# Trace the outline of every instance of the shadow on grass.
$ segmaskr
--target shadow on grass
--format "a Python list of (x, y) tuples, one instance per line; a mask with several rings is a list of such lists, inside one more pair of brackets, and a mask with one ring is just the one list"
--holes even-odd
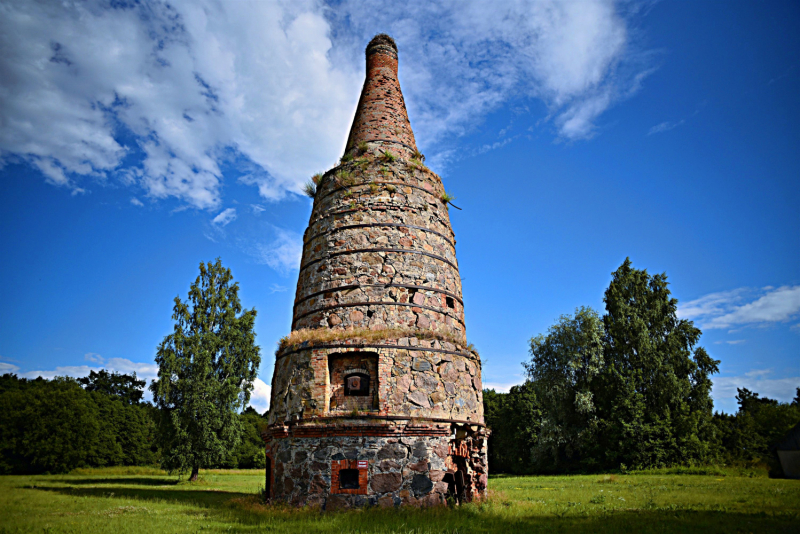
[(63, 482), (70, 485), (93, 485), (110, 484), (134, 486), (172, 486), (176, 485), (180, 482), (175, 479), (156, 478), (148, 477), (139, 477), (132, 476), (128, 477), (104, 478), (93, 478), (65, 479)]
[[(419, 509), (412, 508), (390, 509), (368, 509), (319, 513), (318, 509), (298, 509), (283, 505), (264, 505), (255, 494), (208, 489), (185, 489), (181, 486), (169, 489), (127, 487), (122, 485), (99, 488), (76, 487), (89, 481), (81, 481), (71, 486), (31, 488), (72, 497), (90, 497), (110, 499), (122, 498), (173, 503), (203, 508), (219, 521), (232, 527), (237, 531), (308, 532), (371, 532), (429, 534), (516, 532), (612, 533), (623, 532), (669, 533), (676, 532), (698, 533), (715, 532), (798, 532), (799, 515), (795, 510), (781, 513), (719, 511), (669, 510), (618, 510), (579, 514), (570, 513), (565, 506), (562, 514), (538, 513), (529, 509), (506, 510), (501, 507), (477, 503), (453, 509), (445, 508)], [(106, 481), (115, 479), (93, 479)]]

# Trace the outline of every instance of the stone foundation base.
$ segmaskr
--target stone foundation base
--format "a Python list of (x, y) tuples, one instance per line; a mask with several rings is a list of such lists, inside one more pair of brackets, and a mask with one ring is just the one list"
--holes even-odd
[[(422, 428), (418, 425), (412, 429), (402, 425), (384, 425), (382, 432), (371, 426), (370, 435), (353, 435), (353, 429), (307, 425), (291, 430), (272, 429), (267, 435), (267, 482), (268, 498), (297, 505), (315, 505), (327, 510), (353, 507), (372, 506), (390, 507), (404, 505), (430, 506), (443, 505), (449, 500), (468, 501), (481, 498), (485, 493), (487, 480), (486, 435), (482, 427), (457, 424), (437, 424)], [(295, 437), (294, 434), (317, 435), (313, 437)], [(338, 429), (352, 435), (335, 435)]]

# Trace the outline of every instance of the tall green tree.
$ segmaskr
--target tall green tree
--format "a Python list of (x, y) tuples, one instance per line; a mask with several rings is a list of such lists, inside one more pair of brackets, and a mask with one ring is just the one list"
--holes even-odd
[(597, 312), (587, 306), (576, 309), (574, 316), (562, 315), (557, 323), (550, 327), (546, 335), (540, 334), (530, 340), (531, 360), (524, 364), (541, 409), (542, 416), (537, 445), (533, 451), (532, 460), (538, 471), (559, 470), (574, 468), (590, 468), (596, 464), (596, 459), (585, 454), (586, 449), (594, 440), (597, 428), (597, 417), (592, 389), (595, 379), (603, 369), (603, 324)]
[(499, 393), (490, 388), (483, 391), (484, 412), (486, 424), (491, 430), (488, 447), (490, 472), (500, 472), (520, 474), (532, 472), (531, 453), (536, 445), (542, 415), (531, 382), (527, 381), (525, 383), (511, 387), (509, 393)]
[(703, 461), (709, 456), (709, 435), (713, 433), (712, 423), (711, 375), (717, 372), (719, 361), (713, 360), (698, 343), (702, 332), (691, 321), (677, 318), (677, 299), (671, 297), (666, 274), (649, 275), (647, 271), (633, 268), (630, 259), (626, 260), (612, 275), (612, 280), (604, 296), (606, 311), (604, 318), (604, 363), (595, 399), (602, 420), (598, 441), (608, 466), (623, 463), (636, 468), (643, 468)]
[(196, 480), (200, 468), (224, 463), (229, 455), (239, 444), (242, 426), (238, 412), (248, 403), (260, 362), (260, 349), (255, 343), (254, 323), (256, 315), (255, 309), (243, 310), (238, 295), (238, 283), (234, 282), (230, 269), (224, 267), (218, 257), (214, 263), (200, 264), (200, 274), (192, 285), (186, 303), (176, 296), (172, 317), (175, 322), (173, 333), (167, 336), (158, 347), (156, 362), (159, 367), (158, 379), (151, 384), (154, 401), (160, 412), (159, 438), (162, 452), (161, 465), (170, 471), (191, 472), (191, 479)]

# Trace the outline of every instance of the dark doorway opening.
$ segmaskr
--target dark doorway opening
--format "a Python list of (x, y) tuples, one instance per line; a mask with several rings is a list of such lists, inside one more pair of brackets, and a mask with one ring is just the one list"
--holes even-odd
[(359, 473), (358, 469), (341, 469), (339, 472), (339, 479), (340, 489), (359, 489)]

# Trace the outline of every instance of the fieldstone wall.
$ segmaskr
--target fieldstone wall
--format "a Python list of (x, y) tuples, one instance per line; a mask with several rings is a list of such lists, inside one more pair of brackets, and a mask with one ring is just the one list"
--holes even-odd
[(357, 355), (374, 354), (377, 361), (377, 403), (374, 410), (377, 414), (458, 420), (483, 423), (482, 389), (480, 360), (476, 354), (451, 343), (413, 338), (381, 341), (381, 347), (353, 343), (289, 349), (278, 354), (272, 385), (269, 424), (297, 421), (304, 418), (323, 417), (334, 414), (329, 402), (332, 392), (328, 361), (352, 352)]
[(367, 327), (373, 329), (397, 326), (444, 331), (458, 338), (465, 338), (464, 308), (453, 234), (450, 225), (447, 206), (440, 200), (444, 192), (439, 177), (426, 168), (400, 160), (390, 164), (368, 150), (359, 160), (340, 165), (324, 176), (316, 197), (305, 239), (294, 309), (293, 329)]
[[(429, 429), (431, 435), (386, 437), (382, 436), (349, 436), (327, 437), (324, 428), (308, 429), (315, 437), (288, 437), (268, 442), (267, 453), (274, 467), (270, 477), (271, 499), (299, 505), (316, 505), (328, 510), (369, 505), (387, 507), (405, 504), (428, 506), (444, 504), (449, 494), (453, 499), (470, 500), (482, 497), (486, 487), (485, 434), (468, 430), (469, 434), (456, 441), (454, 434), (459, 431), (447, 425)], [(360, 482), (368, 485), (355, 490), (338, 490), (338, 473), (341, 468), (356, 468), (360, 465), (364, 466), (360, 473)], [(456, 484), (456, 478), (463, 481), (462, 487)]]

